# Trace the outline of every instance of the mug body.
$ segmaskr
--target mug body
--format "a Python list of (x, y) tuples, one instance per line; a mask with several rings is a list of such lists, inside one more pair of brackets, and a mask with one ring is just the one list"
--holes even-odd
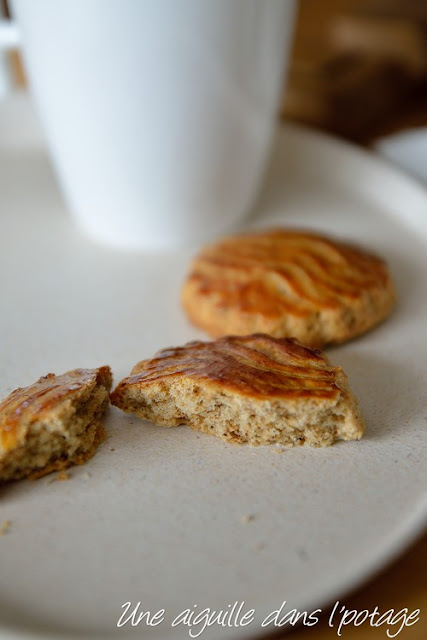
[(81, 228), (96, 240), (110, 245), (136, 247), (165, 247), (203, 239), (225, 230), (249, 212), (260, 186), (273, 135), (293, 21), (294, 0), (107, 0), (13, 0), (12, 8), (21, 30), (25, 62), (34, 99), (45, 131), (53, 165), (69, 207)]

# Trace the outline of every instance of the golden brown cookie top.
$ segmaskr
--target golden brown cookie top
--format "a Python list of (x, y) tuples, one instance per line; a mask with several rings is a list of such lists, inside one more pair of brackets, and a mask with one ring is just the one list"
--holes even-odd
[(257, 313), (266, 317), (286, 313), (303, 316), (315, 309), (335, 309), (359, 297), (364, 290), (386, 286), (389, 276), (385, 262), (372, 254), (349, 244), (333, 240), (315, 233), (274, 228), (270, 230), (227, 237), (205, 248), (195, 259), (187, 282), (197, 286), (197, 293), (201, 300), (206, 296), (215, 297), (216, 307), (232, 307), (244, 313)]
[(340, 392), (337, 382), (337, 375), (342, 369), (330, 365), (327, 359), (319, 350), (305, 347), (293, 339), (277, 339), (261, 334), (240, 337), (236, 336), (224, 337), (212, 342), (191, 342), (182, 347), (161, 350), (151, 359), (140, 362), (134, 368), (131, 375), (120, 383), (111, 396), (112, 404), (119, 403), (122, 392), (132, 386), (140, 388), (182, 378), (191, 378), (203, 385), (215, 384), (216, 388), (260, 399), (275, 397), (330, 399), (338, 396)]
[(86, 390), (91, 390), (98, 383), (110, 390), (112, 382), (111, 370), (107, 365), (96, 369), (77, 369), (58, 376), (50, 373), (42, 377), (35, 383), (25, 388), (18, 388), (0, 403), (0, 445), (5, 451), (16, 445), (22, 426), (40, 420), (44, 420), (64, 402), (68, 399), (72, 400)]

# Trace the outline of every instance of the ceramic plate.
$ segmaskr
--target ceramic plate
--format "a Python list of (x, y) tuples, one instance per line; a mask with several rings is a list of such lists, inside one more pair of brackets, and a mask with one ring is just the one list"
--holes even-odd
[[(273, 449), (230, 445), (186, 428), (161, 429), (111, 408), (106, 421), (109, 437), (89, 464), (71, 470), (69, 481), (18, 482), (1, 488), (0, 520), (12, 523), (7, 533), (0, 537), (0, 638), (137, 638), (182, 639), (198, 633), (195, 614), (206, 608), (230, 614), (226, 626), (216, 625), (203, 631), (202, 638), (253, 638), (273, 628), (261, 626), (264, 619), (286, 600), (283, 611), (320, 609), (372, 574), (420, 533), (426, 518), (427, 294), (427, 194), (419, 185), (373, 156), (319, 134), (289, 125), (278, 132), (272, 163), (262, 195), (247, 226), (265, 226), (278, 223), (333, 233), (376, 251), (389, 261), (400, 299), (394, 315), (372, 332), (339, 348), (327, 349), (332, 362), (344, 366), (367, 422), (367, 433), (361, 442), (340, 443), (328, 449), (299, 448), (279, 454)], [(158, 349), (204, 336), (188, 324), (179, 306), (179, 289), (195, 247), (161, 255), (114, 251), (94, 245), (77, 233), (57, 191), (35, 118), (25, 97), (0, 104), (0, 186), (1, 244), (0, 391), (3, 396), (47, 373), (110, 364), (118, 382), (138, 360), (152, 355)], [(127, 602), (152, 616), (164, 608), (164, 620), (155, 627), (145, 624), (116, 626)], [(237, 623), (249, 609), (255, 609), (254, 620), (245, 627)], [(171, 624), (188, 608), (188, 624)]]

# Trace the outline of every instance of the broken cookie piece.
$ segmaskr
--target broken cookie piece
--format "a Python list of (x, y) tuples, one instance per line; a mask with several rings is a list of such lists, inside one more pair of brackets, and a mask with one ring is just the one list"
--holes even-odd
[(135, 366), (130, 376), (121, 381), (111, 395), (111, 403), (126, 412), (160, 425), (169, 427), (185, 424), (196, 430), (218, 436), (224, 440), (255, 445), (278, 443), (288, 446), (306, 444), (314, 446), (328, 446), (337, 440), (359, 439), (364, 433), (364, 423), (359, 413), (356, 400), (349, 388), (347, 377), (340, 367), (332, 366), (324, 354), (316, 349), (305, 347), (294, 339), (275, 338), (262, 334), (226, 337), (210, 342), (191, 342), (182, 347), (161, 350), (152, 359), (142, 361)]
[(111, 369), (107, 366), (94, 369), (77, 369), (58, 376), (51, 373), (41, 378), (31, 386), (16, 389), (0, 403), (0, 481), (14, 480), (29, 476), (38, 477), (53, 471), (63, 469), (74, 464), (81, 464), (90, 458), (104, 438), (104, 430), (101, 424), (101, 418), (109, 402), (109, 393), (112, 383)]

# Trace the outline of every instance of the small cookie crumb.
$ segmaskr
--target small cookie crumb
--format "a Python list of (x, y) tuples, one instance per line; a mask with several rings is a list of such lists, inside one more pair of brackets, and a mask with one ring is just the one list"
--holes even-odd
[(243, 524), (247, 524), (255, 519), (255, 516), (252, 514), (244, 514), (241, 518), (241, 520)]
[(282, 454), (286, 452), (288, 450), (292, 448), (292, 444), (286, 444), (278, 443), (280, 444), (276, 444), (275, 449), (274, 447), (273, 451), (278, 454)]
[(0, 536), (2, 536), (6, 534), (9, 530), (11, 526), (11, 521), (7, 520), (4, 520), (0, 526)]
[(69, 480), (71, 476), (69, 474), (66, 470), (61, 470), (57, 475), (53, 476), (53, 475), (49, 477), (46, 481), (47, 486), (48, 485), (54, 482), (59, 481), (65, 481)]

